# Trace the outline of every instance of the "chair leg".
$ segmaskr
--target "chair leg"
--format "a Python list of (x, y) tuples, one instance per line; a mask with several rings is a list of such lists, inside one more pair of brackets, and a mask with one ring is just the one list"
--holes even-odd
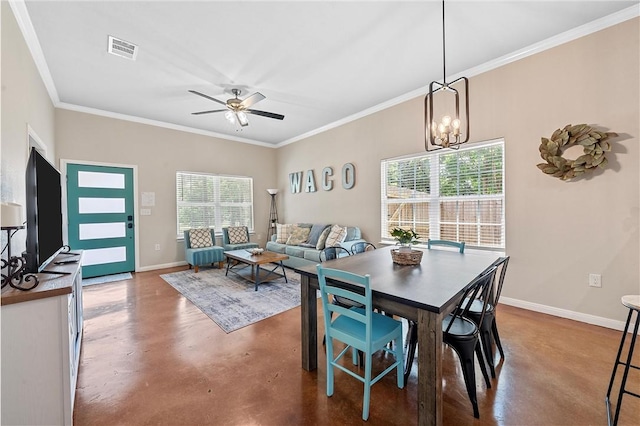
[(494, 357), (492, 344), (493, 344), (491, 335), (492, 331), (489, 321), (493, 322), (491, 318), (486, 318), (486, 316), (480, 329), (480, 335), (485, 357), (489, 366), (492, 379), (496, 377), (494, 363)]
[(195, 273), (198, 273), (199, 271), (199, 266), (197, 265), (194, 266)]
[[(405, 383), (404, 376), (404, 362), (399, 362), (396, 370), (397, 378), (397, 382), (398, 388), (404, 388)], [(403, 349), (403, 345), (398, 341), (394, 341), (395, 347), (395, 353), (396, 361), (404, 361)]]
[(369, 352), (366, 353), (365, 371), (365, 375), (363, 403), (363, 412), (362, 416), (363, 420), (367, 421), (369, 416), (370, 396), (371, 385), (372, 365), (372, 354)]
[(478, 340), (475, 347), (475, 351), (484, 379), (485, 377), (485, 382), (488, 389), (491, 388), (491, 384), (487, 370), (484, 357), (482, 353), (482, 347), (480, 340)]
[(332, 397), (334, 390), (334, 368), (332, 364), (333, 362), (333, 346), (332, 341), (329, 341), (326, 347), (326, 354), (327, 364), (326, 368), (327, 372), (327, 387), (326, 392), (328, 397)]
[(464, 379), (469, 398), (472, 404), (475, 418), (479, 418), (479, 413), (477, 401), (475, 375), (475, 370), (474, 347), (476, 346), (473, 341), (462, 342), (458, 341), (459, 342), (447, 342), (456, 352), (460, 360)]
[(496, 321), (495, 317), (494, 317), (492, 325), (492, 332), (495, 342), (500, 354), (501, 358), (504, 359), (505, 357), (503, 349), (501, 343), (496, 323)]
[(417, 324), (412, 321), (408, 321), (409, 327), (407, 334), (407, 345), (404, 366), (404, 383), (406, 384), (410, 375), (417, 347)]

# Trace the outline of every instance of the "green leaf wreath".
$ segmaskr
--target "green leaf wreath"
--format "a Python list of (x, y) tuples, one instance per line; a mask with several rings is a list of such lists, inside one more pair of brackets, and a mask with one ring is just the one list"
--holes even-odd
[[(572, 125), (568, 124), (562, 129), (557, 129), (549, 139), (542, 137), (539, 149), (541, 157), (547, 162), (538, 164), (537, 167), (545, 173), (564, 180), (571, 179), (593, 170), (597, 167), (604, 168), (608, 162), (604, 153), (611, 150), (611, 144), (606, 139), (619, 136), (612, 132), (601, 132), (585, 124)], [(574, 160), (562, 158), (563, 151), (573, 145), (582, 145), (584, 154)]]

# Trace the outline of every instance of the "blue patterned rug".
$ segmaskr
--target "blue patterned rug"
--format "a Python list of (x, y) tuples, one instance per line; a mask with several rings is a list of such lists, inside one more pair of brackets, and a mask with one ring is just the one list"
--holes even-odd
[(159, 276), (172, 286), (210, 318), (227, 333), (234, 331), (300, 305), (300, 275), (287, 269), (288, 284), (282, 278), (259, 285), (258, 291), (254, 291), (254, 283), (231, 273), (225, 277), (225, 269), (201, 269), (199, 273), (189, 270), (165, 274)]

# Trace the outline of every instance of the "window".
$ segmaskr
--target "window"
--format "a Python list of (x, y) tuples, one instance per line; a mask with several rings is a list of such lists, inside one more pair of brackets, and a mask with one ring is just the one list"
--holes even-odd
[(456, 151), (445, 150), (408, 158), (385, 160), (381, 162), (382, 187), (381, 192), (382, 219), (381, 230), (382, 239), (391, 241), (390, 230), (397, 226), (411, 228), (418, 233), (421, 241), (425, 243), (428, 238), (461, 241), (472, 247), (505, 249), (504, 142), (500, 141), (460, 149)]
[(222, 227), (233, 226), (246, 226), (253, 232), (253, 179), (246, 177), (235, 177), (183, 172), (176, 172), (177, 219), (177, 231), (178, 237), (183, 237), (183, 231), (193, 228), (214, 227), (216, 231), (220, 232)]

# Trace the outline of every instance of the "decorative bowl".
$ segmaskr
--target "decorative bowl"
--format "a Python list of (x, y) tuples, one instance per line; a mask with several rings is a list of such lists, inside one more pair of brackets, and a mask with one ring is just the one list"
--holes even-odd
[(252, 248), (250, 249), (244, 249), (248, 252), (253, 255), (258, 255), (263, 253), (264, 251), (264, 249), (262, 248)]

